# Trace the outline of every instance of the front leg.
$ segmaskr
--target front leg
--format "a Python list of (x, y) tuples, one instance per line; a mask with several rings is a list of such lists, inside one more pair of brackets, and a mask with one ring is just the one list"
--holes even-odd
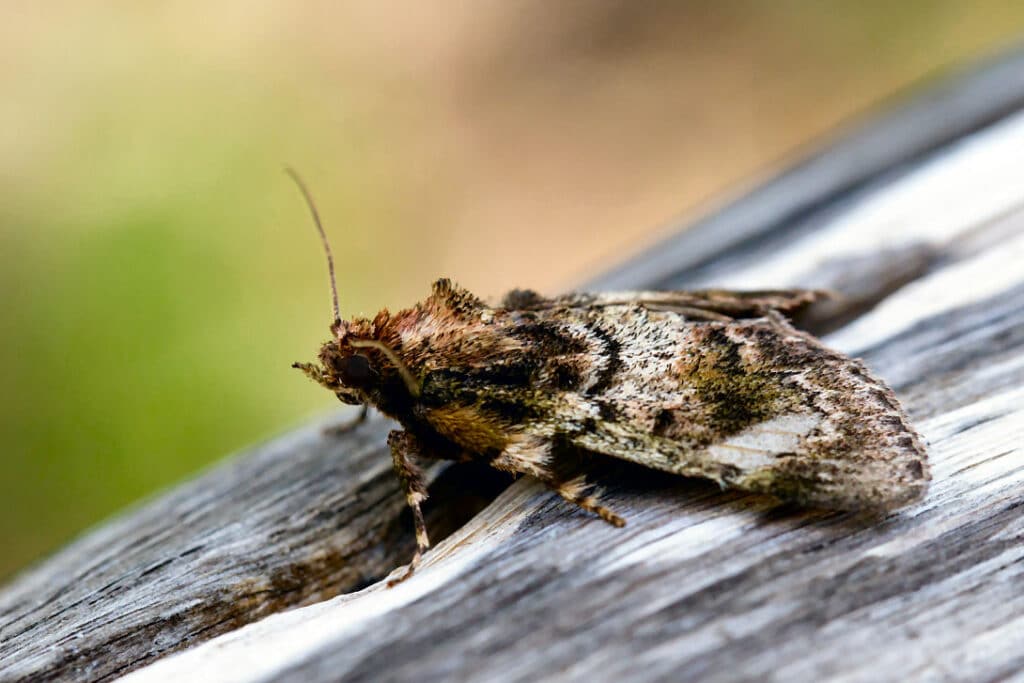
[(367, 420), (369, 407), (365, 404), (361, 406), (360, 411), (357, 416), (346, 421), (338, 424), (323, 428), (323, 435), (331, 437), (338, 437), (356, 429)]
[(421, 445), (413, 435), (406, 431), (396, 430), (389, 433), (387, 441), (392, 453), (394, 471), (400, 480), (407, 502), (413, 513), (416, 536), (417, 548), (404, 575), (387, 583), (389, 587), (408, 579), (414, 572), (421, 559), (422, 555), (430, 546), (425, 523), (420, 504), (427, 498), (428, 493), (420, 471), (412, 459), (422, 453)]

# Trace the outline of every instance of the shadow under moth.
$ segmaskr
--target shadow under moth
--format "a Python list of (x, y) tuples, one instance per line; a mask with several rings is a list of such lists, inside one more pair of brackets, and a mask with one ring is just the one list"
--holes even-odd
[(818, 339), (793, 327), (784, 316), (821, 296), (808, 290), (746, 292), (688, 291), (575, 294), (547, 299), (529, 290), (515, 290), (493, 307), (446, 279), (436, 281), (428, 298), (409, 309), (346, 321), (340, 316), (330, 248), (307, 189), (292, 173), (310, 205), (327, 254), (334, 305), (331, 339), (320, 348), (319, 364), (295, 363), (306, 375), (334, 393), (343, 403), (375, 408), (402, 425), (388, 437), (395, 470), (413, 514), (418, 548), (400, 582), (412, 574), (429, 543), (420, 506), (427, 494), (416, 459), (483, 460), (494, 468), (537, 478), (569, 502), (619, 527), (626, 521), (604, 506), (587, 477), (585, 452), (598, 453), (684, 476), (708, 478), (725, 487), (765, 494), (803, 506), (884, 512), (922, 498), (930, 478), (925, 447), (890, 389), (860, 362), (824, 346)]

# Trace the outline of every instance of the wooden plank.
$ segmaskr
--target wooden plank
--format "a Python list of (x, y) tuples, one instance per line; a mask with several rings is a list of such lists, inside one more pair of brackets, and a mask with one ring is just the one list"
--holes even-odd
[[(610, 503), (630, 519), (619, 531), (570, 510), (530, 481), (519, 481), (491, 502), (504, 483), (480, 468), (449, 468), (432, 484), (431, 534), (444, 539), (415, 578), (388, 591), (375, 582), (411, 555), (412, 533), (382, 445), (388, 426), (378, 419), (341, 439), (323, 436), (318, 424), (254, 449), (100, 527), (10, 584), (0, 594), (0, 680), (107, 680), (186, 647), (132, 676), (141, 680), (357, 680), (378, 677), (532, 679), (545, 676), (703, 680), (832, 675), (856, 679), (954, 674), (965, 679), (992, 678), (1021, 668), (1022, 638), (1021, 461), (1024, 294), (1024, 187), (1015, 176), (1024, 122), (1014, 115), (947, 146), (949, 140), (998, 119), (1024, 92), (1019, 70), (996, 66), (942, 92), (971, 92), (972, 82), (1001, 92), (987, 101), (937, 97), (924, 108), (915, 153), (875, 160), (856, 183), (812, 184), (798, 210), (768, 211), (756, 234), (700, 230), (672, 241), (672, 250), (704, 254), (667, 272), (649, 255), (604, 283), (815, 284), (853, 293), (810, 324), (824, 330), (853, 317), (830, 341), (865, 358), (897, 391), (930, 441), (936, 481), (927, 500), (880, 523), (835, 514), (801, 511), (632, 467), (617, 473)], [(859, 147), (843, 144), (819, 156), (831, 167), (858, 166)], [(789, 196), (812, 176), (796, 173), (763, 192)], [(895, 146), (907, 127), (880, 123)], [(297, 604), (303, 607), (238, 627)]]
[[(612, 487), (610, 506), (630, 520), (621, 531), (568, 509), (534, 482), (520, 481), (431, 553), (416, 580), (389, 590), (379, 585), (319, 606), (276, 616), (135, 673), (129, 680), (152, 682), (211, 675), (224, 680), (375, 680), (384, 673), (397, 679), (526, 681), (549, 677), (583, 680), (761, 681), (768, 671), (778, 680), (905, 680), (909, 679), (994, 680), (1021, 672), (1024, 658), (1024, 267), (1024, 183), (1007, 195), (985, 175), (1024, 154), (1024, 115), (955, 148), (891, 186), (833, 216), (820, 230), (840, 256), (846, 247), (871, 248), (887, 235), (857, 213), (868, 211), (884, 226), (893, 220), (907, 221), (914, 240), (930, 240), (935, 256), (927, 273), (887, 296), (881, 304), (829, 338), (834, 345), (861, 354), (880, 375), (891, 378), (929, 443), (935, 481), (925, 501), (878, 521), (844, 514), (802, 511), (760, 498), (716, 491), (713, 486), (630, 470)], [(819, 240), (809, 238), (776, 255), (777, 264), (801, 264), (821, 258)], [(962, 220), (916, 228), (943, 207), (970, 207)], [(899, 201), (947, 173), (951, 182), (916, 204)]]
[[(389, 426), (382, 420), (373, 420), (342, 440), (322, 434), (324, 424), (314, 424), (233, 458), (193, 481), (141, 505), (89, 533), (7, 587), (0, 596), (0, 680), (106, 680), (150, 660), (292, 606), (311, 603), (373, 583), (411, 555), (414, 545), (404, 500), (395, 483), (384, 441)], [(450, 533), (495, 496), (507, 482), (483, 468), (457, 470), (433, 482), (449, 505), (429, 509), (428, 524), (439, 538)], [(473, 486), (465, 486), (462, 477), (472, 478)]]

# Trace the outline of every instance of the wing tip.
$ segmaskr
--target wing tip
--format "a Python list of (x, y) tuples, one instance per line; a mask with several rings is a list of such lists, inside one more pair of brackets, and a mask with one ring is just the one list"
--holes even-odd
[(898, 453), (871, 454), (852, 460), (816, 459), (810, 456), (791, 455), (770, 466), (748, 474), (729, 484), (739, 489), (771, 495), (781, 500), (812, 508), (883, 514), (914, 504), (926, 496), (931, 479), (930, 470), (924, 450), (902, 448)]

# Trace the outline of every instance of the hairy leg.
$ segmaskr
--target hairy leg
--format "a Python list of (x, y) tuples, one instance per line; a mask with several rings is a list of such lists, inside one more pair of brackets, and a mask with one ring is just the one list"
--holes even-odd
[(342, 423), (326, 427), (322, 430), (325, 436), (337, 437), (354, 430), (367, 420), (369, 405), (362, 405), (357, 416)]
[(424, 552), (429, 548), (430, 544), (420, 504), (427, 498), (427, 490), (420, 471), (413, 461), (421, 452), (421, 446), (412, 434), (404, 431), (396, 430), (389, 433), (388, 444), (392, 453), (394, 471), (400, 480), (407, 502), (413, 513), (416, 536), (417, 548), (405, 574), (388, 582), (389, 588), (411, 577), (419, 563)]
[(625, 519), (616, 514), (600, 503), (601, 491), (588, 482), (584, 473), (570, 479), (558, 481), (544, 481), (547, 485), (560, 495), (564, 500), (598, 516), (608, 523), (616, 527), (623, 527), (626, 523)]
[(613, 526), (620, 527), (625, 526), (625, 520), (600, 504), (600, 494), (588, 483), (577, 458), (564, 454), (557, 460), (551, 456), (551, 440), (535, 436), (524, 436), (515, 440), (492, 461), (491, 465), (500, 470), (529, 475), (541, 481), (561, 496), (566, 501), (598, 516)]

